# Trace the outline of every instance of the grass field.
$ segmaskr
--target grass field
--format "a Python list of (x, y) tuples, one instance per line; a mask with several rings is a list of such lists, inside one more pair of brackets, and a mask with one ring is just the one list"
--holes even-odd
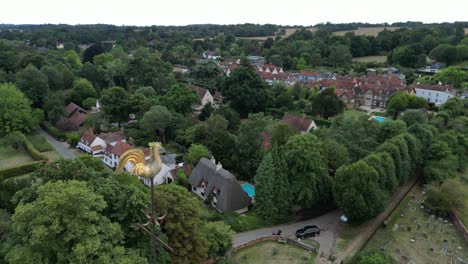
[(53, 148), (41, 135), (37, 134), (33, 134), (31, 135), (27, 135), (27, 137), (34, 146), (38, 150), (41, 152), (51, 151), (54, 150)]
[(460, 217), (466, 228), (468, 225), (468, 170), (466, 170), (464, 175), (461, 178), (462, 186), (464, 195), (463, 200), (464, 202), (464, 206), (461, 210), (457, 211), (457, 215)]
[(363, 250), (382, 250), (387, 254), (391, 256), (397, 261), (403, 263), (408, 263), (412, 260), (416, 263), (440, 264), (459, 263), (459, 259), (467, 260), (468, 254), (468, 243), (464, 241), (461, 235), (457, 232), (449, 219), (433, 215), (427, 213), (422, 204), (425, 198), (423, 191), (420, 187), (415, 187), (407, 196), (390, 217), (387, 227), (379, 229)]
[(366, 56), (364, 57), (359, 57), (353, 58), (353, 61), (357, 62), (366, 63), (372, 62), (381, 63), (385, 63), (387, 60), (387, 56)]
[(347, 109), (349, 110), (345, 110), (343, 114), (344, 114), (345, 117), (350, 117), (357, 118), (361, 116), (367, 116), (367, 113), (363, 111), (361, 111), (354, 109)]
[(0, 168), (3, 168), (15, 166), (25, 163), (33, 161), (33, 159), (29, 156), (27, 152), (21, 149), (17, 150), (9, 146), (0, 146)]
[(389, 30), (390, 31), (394, 31), (400, 29), (400, 27), (371, 27), (369, 28), (360, 28), (355, 30), (339, 31), (333, 32), (333, 34), (338, 36), (342, 36), (349, 32), (354, 32), (355, 35), (370, 36), (377, 36), (378, 34), (379, 33), (385, 29)]
[(265, 241), (240, 250), (234, 254), (235, 260), (240, 264), (282, 264), (286, 263), (291, 264), (310, 264), (314, 262), (316, 255), (298, 247), (288, 244), (281, 244), (277, 242), (273, 241)]

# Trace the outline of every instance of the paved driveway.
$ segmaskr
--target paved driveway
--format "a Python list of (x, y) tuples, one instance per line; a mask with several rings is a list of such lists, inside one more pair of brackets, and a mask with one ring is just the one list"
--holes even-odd
[(62, 142), (57, 140), (41, 128), (38, 128), (38, 131), (41, 136), (45, 138), (48, 143), (62, 156), (66, 158), (75, 158), (78, 156), (69, 148), (69, 144), (65, 142)]
[(282, 230), (282, 235), (289, 237), (294, 237), (296, 230), (307, 225), (316, 225), (322, 230), (319, 236), (314, 238), (320, 245), (320, 251), (329, 254), (335, 243), (337, 234), (337, 230), (340, 223), (339, 220), (340, 213), (337, 209), (321, 216), (300, 222), (288, 224), (280, 225), (272, 227), (260, 229), (239, 233), (236, 234), (233, 243), (235, 247), (255, 239), (263, 237), (270, 236), (279, 229)]

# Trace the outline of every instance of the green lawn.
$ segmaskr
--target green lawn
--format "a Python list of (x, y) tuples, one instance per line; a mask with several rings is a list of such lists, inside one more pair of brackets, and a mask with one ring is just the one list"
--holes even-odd
[(25, 163), (33, 161), (33, 160), (28, 154), (28, 153), (21, 149), (17, 150), (9, 146), (0, 146), (0, 168), (3, 168), (15, 166)]
[(27, 137), (34, 146), (38, 150), (41, 152), (51, 151), (55, 150), (53, 148), (41, 135), (37, 134), (33, 134), (31, 135), (27, 135)]
[[(468, 243), (463, 238), (456, 230), (450, 220), (429, 215), (422, 206), (422, 201), (426, 198), (421, 188), (416, 187), (409, 193), (405, 199), (392, 214), (387, 227), (379, 229), (363, 250), (382, 250), (387, 254), (391, 256), (398, 261), (403, 259), (412, 260), (416, 263), (455, 263), (458, 257), (467, 258)], [(447, 250), (445, 255), (443, 252), (444, 245)]]
[(463, 190), (464, 195), (463, 199), (464, 203), (464, 207), (460, 210), (457, 211), (457, 214), (461, 219), (465, 226), (466, 228), (468, 225), (468, 169), (466, 172), (465, 170), (465, 175), (462, 176), (461, 179)]
[(347, 109), (349, 110), (345, 110), (343, 114), (344, 114), (345, 117), (350, 117), (357, 118), (361, 116), (366, 116), (367, 114), (366, 112), (357, 110), (355, 109)]
[(286, 263), (291, 264), (308, 264), (315, 263), (316, 254), (307, 251), (298, 247), (288, 244), (283, 244), (273, 241), (265, 241), (240, 250), (234, 254), (235, 260), (240, 264), (282, 264)]
[(353, 61), (365, 63), (372, 62), (381, 63), (385, 63), (387, 60), (387, 56), (366, 56), (362, 57), (359, 57), (353, 58)]
[(266, 227), (270, 226), (261, 219), (255, 212), (251, 211), (243, 214), (239, 214), (235, 212), (220, 213), (213, 208), (207, 205), (204, 205), (204, 209), (205, 218), (209, 221), (223, 221), (227, 224), (231, 226), (232, 229), (236, 232), (243, 232), (247, 231)]

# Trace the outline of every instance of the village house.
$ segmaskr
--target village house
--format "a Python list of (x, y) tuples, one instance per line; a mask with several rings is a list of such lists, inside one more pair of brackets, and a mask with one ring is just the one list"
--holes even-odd
[(202, 57), (203, 59), (212, 60), (217, 60), (222, 56), (218, 55), (215, 51), (205, 51), (204, 53), (203, 51)]
[(105, 133), (96, 135), (91, 131), (84, 132), (77, 145), (76, 148), (80, 149), (85, 152), (91, 154), (95, 157), (102, 157), (108, 145), (115, 146), (119, 142), (126, 142), (125, 135), (121, 131), (110, 133)]
[(232, 211), (236, 211), (240, 213), (247, 211), (251, 201), (251, 199), (241, 186), (235, 177), (228, 171), (222, 168), (221, 164), (216, 164), (211, 160), (202, 157), (192, 172), (189, 181), (192, 191), (203, 200), (209, 199), (210, 205), (220, 212)]
[(66, 113), (66, 118), (65, 116), (66, 122), (67, 122), (71, 125), (73, 130), (78, 130), (82, 127), (87, 116), (87, 112), (84, 109), (72, 102), (71, 102), (65, 107)]
[(215, 108), (222, 104), (223, 97), (219, 91), (216, 91), (214, 95), (211, 94), (209, 90), (201, 87), (191, 85), (190, 88), (196, 92), (198, 97), (198, 102), (191, 107), (196, 111), (200, 111), (203, 107), (209, 103)]
[(297, 81), (305, 83), (314, 82), (318, 82), (324, 80), (332, 80), (336, 78), (334, 73), (328, 72), (316, 72), (304, 70), (301, 70), (297, 76)]
[(317, 126), (314, 121), (305, 117), (305, 115), (301, 116), (298, 116), (290, 113), (286, 113), (282, 118), (282, 122), (288, 123), (300, 133), (302, 134), (307, 133), (312, 129), (316, 129), (318, 127)]
[(436, 105), (440, 105), (444, 104), (448, 100), (456, 96), (456, 92), (451, 85), (443, 85), (440, 83), (437, 85), (432, 85), (418, 84), (410, 86), (414, 92), (414, 95), (425, 99), (429, 102), (433, 103)]
[(114, 145), (108, 144), (106, 147), (102, 157), (103, 162), (108, 166), (112, 168), (116, 167), (122, 154), (128, 150), (134, 148), (134, 146), (127, 143), (125, 142), (119, 141)]

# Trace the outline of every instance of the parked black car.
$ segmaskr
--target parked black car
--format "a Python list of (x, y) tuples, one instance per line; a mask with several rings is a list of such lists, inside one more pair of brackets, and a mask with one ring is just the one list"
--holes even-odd
[(312, 226), (305, 226), (304, 228), (300, 229), (297, 230), (295, 235), (296, 235), (297, 238), (302, 239), (309, 237), (314, 237), (320, 235), (320, 228), (314, 225), (310, 225)]

